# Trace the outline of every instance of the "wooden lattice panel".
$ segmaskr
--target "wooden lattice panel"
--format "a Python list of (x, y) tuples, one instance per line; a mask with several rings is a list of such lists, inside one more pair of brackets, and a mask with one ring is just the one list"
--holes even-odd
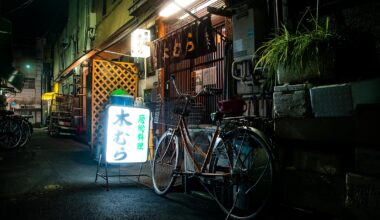
[(97, 144), (101, 144), (104, 138), (103, 133), (103, 122), (105, 107), (109, 102), (109, 99), (111, 92), (117, 89), (122, 89), (127, 92), (127, 94), (137, 97), (138, 85), (137, 70), (134, 63), (120, 62), (111, 62), (104, 60), (98, 60), (94, 59), (92, 69), (92, 138), (92, 145)]

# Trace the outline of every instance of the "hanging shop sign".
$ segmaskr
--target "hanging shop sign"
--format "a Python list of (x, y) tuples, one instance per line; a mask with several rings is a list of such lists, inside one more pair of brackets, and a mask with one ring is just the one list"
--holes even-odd
[(196, 21), (185, 26), (172, 33), (161, 39), (152, 42), (151, 46), (152, 56), (153, 56), (152, 63), (155, 69), (164, 67), (167, 64), (173, 63), (177, 63), (185, 59), (194, 58), (217, 51), (215, 39), (215, 34), (212, 28), (211, 17), (209, 16), (204, 16), (200, 21)]
[(149, 137), (149, 129), (150, 113), (149, 109), (123, 106), (109, 106), (107, 114), (107, 122), (106, 145), (106, 161), (109, 163), (125, 163), (144, 162), (147, 160)]
[(148, 46), (148, 42), (150, 42), (150, 31), (145, 29), (137, 29), (131, 33), (131, 56), (133, 57), (137, 57), (146, 58), (150, 56), (150, 47)]

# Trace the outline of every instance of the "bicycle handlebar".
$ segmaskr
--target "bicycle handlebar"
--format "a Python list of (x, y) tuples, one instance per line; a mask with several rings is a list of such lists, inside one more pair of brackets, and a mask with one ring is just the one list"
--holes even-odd
[(194, 96), (193, 96), (189, 94), (185, 94), (180, 92), (177, 87), (175, 80), (175, 78), (174, 74), (171, 74), (170, 79), (171, 83), (172, 82), (176, 92), (179, 96), (185, 97), (193, 99), (197, 98), (198, 96), (202, 94), (219, 95), (222, 93), (222, 89), (215, 88), (205, 87), (199, 92)]

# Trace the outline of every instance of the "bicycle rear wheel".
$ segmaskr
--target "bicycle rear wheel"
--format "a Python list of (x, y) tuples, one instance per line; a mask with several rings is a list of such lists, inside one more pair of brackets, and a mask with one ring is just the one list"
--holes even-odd
[(258, 216), (267, 204), (271, 196), (272, 189), (273, 169), (273, 159), (269, 144), (255, 129), (239, 128), (225, 135), (226, 138), (215, 147), (210, 165), (210, 172), (215, 173), (229, 173), (230, 175), (215, 178), (212, 185), (214, 196), (218, 204), (227, 215), (236, 219), (249, 219)]
[(179, 140), (178, 136), (174, 135), (172, 131), (166, 131), (162, 136), (159, 141), (156, 149), (153, 162), (152, 173), (152, 177), (154, 189), (156, 193), (160, 195), (164, 195), (168, 192), (175, 182), (176, 177), (173, 172), (178, 168), (179, 164), (178, 165), (179, 157)]
[(8, 150), (17, 148), (21, 140), (22, 136), (21, 126), (17, 121), (7, 117), (8, 118), (2, 118), (2, 120), (0, 124), (0, 146), (3, 148), (8, 149)]

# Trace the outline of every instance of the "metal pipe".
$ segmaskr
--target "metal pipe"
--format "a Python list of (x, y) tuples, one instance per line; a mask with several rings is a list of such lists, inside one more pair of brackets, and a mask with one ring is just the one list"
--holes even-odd
[(274, 10), (275, 14), (274, 12), (275, 26), (275, 30), (277, 33), (280, 27), (279, 12), (279, 5), (278, 1), (280, 0), (274, 0)]

